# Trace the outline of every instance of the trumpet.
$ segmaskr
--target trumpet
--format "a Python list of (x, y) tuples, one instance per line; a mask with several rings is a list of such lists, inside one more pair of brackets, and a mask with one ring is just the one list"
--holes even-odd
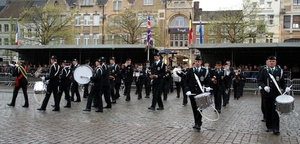
[(212, 80), (213, 84), (217, 84), (217, 80), (216, 76), (213, 76)]

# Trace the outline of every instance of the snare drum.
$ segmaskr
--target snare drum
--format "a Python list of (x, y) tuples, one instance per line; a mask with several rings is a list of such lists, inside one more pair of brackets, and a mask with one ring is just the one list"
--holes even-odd
[(294, 108), (294, 98), (292, 96), (288, 95), (281, 95), (277, 97), (276, 100), (276, 109), (279, 113), (284, 114), (291, 114), (289, 113), (293, 112)]
[(46, 86), (42, 81), (39, 81), (35, 82), (33, 90), (35, 94), (45, 93), (46, 91)]
[(209, 92), (207, 92), (197, 95), (194, 97), (198, 108), (203, 109), (207, 108), (208, 107), (213, 103)]

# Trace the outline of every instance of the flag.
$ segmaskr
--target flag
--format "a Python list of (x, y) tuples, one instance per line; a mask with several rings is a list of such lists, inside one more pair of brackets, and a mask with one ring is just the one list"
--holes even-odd
[(15, 40), (15, 45), (18, 45), (18, 35), (19, 37), (18, 28), (18, 22), (16, 22), (15, 33), (16, 31)]
[(150, 15), (148, 12), (147, 23), (147, 46), (151, 46), (152, 35), (151, 32), (151, 24), (150, 19)]
[(188, 42), (190, 44), (192, 44), (193, 40), (193, 36), (192, 33), (193, 35), (192, 26), (192, 17), (190, 13), (189, 27), (189, 31)]
[(201, 45), (203, 43), (202, 40), (202, 24), (201, 15), (200, 17), (200, 23), (199, 28), (200, 40), (199, 39)]

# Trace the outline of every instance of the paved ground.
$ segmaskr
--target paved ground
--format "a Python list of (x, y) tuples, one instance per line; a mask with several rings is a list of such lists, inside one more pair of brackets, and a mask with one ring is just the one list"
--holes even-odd
[[(281, 116), (280, 129), (281, 133), (279, 137), (265, 131), (265, 127), (264, 123), (260, 121), (262, 117), (260, 109), (260, 96), (252, 94), (254, 92), (247, 92), (240, 100), (235, 100), (231, 97), (230, 104), (222, 109), (219, 121), (213, 122), (204, 119), (202, 129), (199, 133), (192, 129), (193, 121), (191, 107), (189, 104), (185, 107), (181, 105), (182, 97), (177, 99), (175, 93), (171, 93), (167, 101), (164, 100), (165, 110), (161, 111), (148, 111), (147, 107), (151, 104), (151, 99), (144, 99), (138, 101), (133, 89), (131, 95), (132, 97), (130, 102), (126, 102), (123, 96), (118, 100), (111, 110), (106, 110), (102, 113), (97, 113), (93, 111), (89, 113), (83, 113), (82, 110), (86, 104), (86, 99), (79, 103), (72, 103), (72, 109), (61, 108), (61, 112), (52, 112), (51, 104), (53, 104), (53, 98), (50, 99), (46, 112), (40, 112), (36, 110), (41, 105), (36, 101), (41, 101), (44, 95), (37, 95), (35, 100), (31, 87), (29, 90), (30, 108), (21, 108), (24, 102), (22, 93), (20, 92), (16, 103), (16, 107), (12, 108), (5, 105), (10, 102), (12, 95), (12, 87), (0, 86), (0, 90), (1, 94), (0, 99), (1, 103), (0, 108), (0, 143), (135, 143), (159, 143), (163, 144), (170, 143), (194, 143), (198, 144), (207, 143), (257, 143), (268, 144), (272, 143), (277, 144), (296, 143), (300, 143), (300, 123), (299, 118), (294, 115), (286, 116)], [(203, 112), (211, 118), (217, 118), (212, 109), (208, 109)], [(300, 112), (299, 102), (300, 97), (295, 95), (295, 110)], [(65, 105), (66, 101), (62, 100), (61, 106)]]

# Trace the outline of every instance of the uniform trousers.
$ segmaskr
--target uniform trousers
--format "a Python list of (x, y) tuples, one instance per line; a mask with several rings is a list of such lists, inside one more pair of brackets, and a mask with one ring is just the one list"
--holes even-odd
[(120, 96), (119, 89), (120, 91), (121, 83), (115, 83), (115, 97), (117, 100)]
[(125, 82), (125, 91), (126, 99), (129, 100), (130, 100), (130, 98), (131, 86), (132, 82)]
[(71, 91), (71, 99), (74, 100), (74, 92), (76, 94), (77, 100), (75, 101), (81, 101), (80, 94), (78, 88), (78, 84), (75, 80), (72, 84)]
[(67, 99), (66, 98), (67, 102), (67, 106), (66, 104), (67, 107), (71, 107), (71, 102), (69, 93), (70, 89), (70, 87), (68, 86), (59, 86), (59, 89), (58, 96), (56, 104), (59, 104), (57, 105), (59, 106), (55, 105), (56, 106), (54, 107), (59, 109), (59, 107), (60, 101), (63, 93), (64, 91), (65, 96)]
[[(110, 86), (102, 86), (101, 92), (101, 96), (104, 95), (104, 98), (107, 105), (105, 106), (107, 107), (111, 107), (110, 92)], [(100, 96), (101, 102), (102, 100)]]
[(55, 105), (54, 103), (55, 107), (56, 105), (59, 106), (58, 102), (57, 104), (58, 94), (58, 86), (56, 85), (48, 85), (47, 88), (46, 95), (44, 99), (42, 104), (41, 109), (46, 109), (48, 102), (50, 98), (52, 91), (53, 93)]
[(276, 104), (275, 106), (276, 99), (274, 98), (264, 98), (265, 113), (266, 121), (266, 126), (268, 129), (272, 129), (279, 130), (279, 116), (277, 112), (276, 111)]
[(18, 92), (21, 87), (23, 92), (25, 103), (24, 105), (26, 106), (29, 105), (28, 98), (27, 89), (27, 85), (22, 85), (24, 86), (15, 86), (13, 93), (13, 97), (11, 103), (10, 103), (13, 107), (15, 104), (15, 103), (18, 93)]
[(214, 98), (215, 106), (217, 110), (221, 110), (222, 96), (223, 94), (224, 96), (224, 91), (222, 90), (217, 89), (219, 88), (214, 88), (213, 93), (214, 91)]
[(193, 112), (194, 120), (195, 125), (202, 126), (202, 116), (198, 110), (196, 109), (198, 109), (194, 96), (189, 96), (191, 105), (192, 107)]
[(157, 103), (159, 104), (157, 105), (161, 108), (165, 107), (163, 105), (161, 96), (162, 92), (162, 84), (160, 83), (156, 83), (152, 85), (153, 87), (153, 96), (152, 103), (151, 107), (155, 108), (156, 104)]
[(116, 85), (115, 81), (110, 81), (110, 94), (112, 101), (115, 101), (116, 100), (115, 89), (115, 83)]
[[(91, 107), (93, 99), (94, 99), (94, 103), (95, 101), (94, 105), (97, 106), (97, 107), (99, 111), (103, 110), (103, 104), (101, 94), (101, 89), (94, 89), (94, 86), (92, 86), (91, 91), (88, 97), (87, 106), (86, 104), (86, 109), (91, 110)], [(96, 97), (96, 101), (95, 99)]]

